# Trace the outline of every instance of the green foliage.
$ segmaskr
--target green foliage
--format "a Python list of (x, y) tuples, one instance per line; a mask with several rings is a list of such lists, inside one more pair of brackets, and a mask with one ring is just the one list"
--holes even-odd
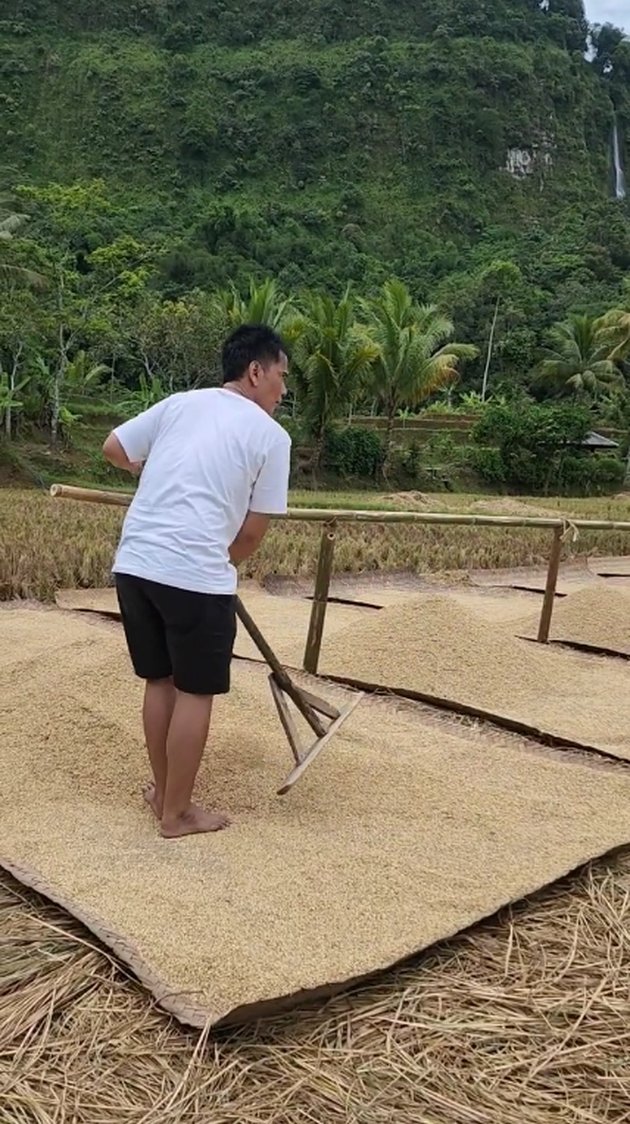
[(607, 455), (565, 456), (562, 461), (559, 487), (565, 490), (587, 494), (599, 494), (617, 490), (623, 483), (625, 472), (625, 465), (619, 458)]
[[(3, 157), (0, 212), (0, 362), (13, 387), (26, 378), (10, 420), (13, 432), (46, 422), (74, 431), (99, 398), (124, 412), (173, 389), (216, 383), (219, 342), (230, 326), (247, 318), (277, 324), (292, 343), (298, 419), (322, 445), (324, 431), (356, 403), (393, 417), (424, 403), (457, 373), (456, 399), (465, 411), (476, 410), (485, 374), (490, 395), (511, 398), (528, 391), (543, 346), (559, 347), (564, 367), (535, 389), (541, 397), (581, 393), (624, 418), (630, 335), (625, 278), (630, 270), (629, 204), (613, 199), (610, 140), (615, 119), (627, 178), (630, 168), (630, 43), (610, 23), (591, 29), (592, 59), (584, 52), (589, 31), (580, 0), (495, 0), (481, 7), (468, 1), (313, 0), (308, 4), (155, 0), (66, 0), (4, 0), (0, 28), (0, 99)], [(598, 320), (607, 313), (611, 360), (625, 384), (615, 385), (589, 362), (569, 362), (557, 327), (576, 315)], [(62, 398), (68, 369), (82, 351), (89, 369), (102, 364), (112, 373), (102, 384)], [(344, 313), (348, 285), (364, 302)], [(380, 369), (376, 372), (368, 342), (380, 349)]]
[(592, 421), (588, 410), (578, 405), (522, 404), (489, 407), (480, 418), (473, 431), (473, 440), (476, 446), (471, 455), (472, 466), (489, 484), (503, 484), (517, 489), (546, 493), (550, 490), (602, 488), (607, 484), (619, 483), (623, 476), (623, 462), (611, 457), (600, 458), (584, 450), (583, 443)]
[(307, 294), (303, 299), (301, 315), (294, 320), (292, 329), (295, 340), (294, 354), (296, 369), (296, 379), (303, 417), (308, 431), (315, 439), (317, 467), (321, 459), (326, 431), (344, 408), (354, 403), (377, 355), (377, 348), (356, 323), (353, 300), (349, 288), (339, 302), (328, 296), (316, 293)]
[(215, 301), (219, 317), (230, 330), (244, 323), (265, 324), (277, 331), (284, 331), (288, 326), (290, 336), (290, 321), (293, 311), (293, 303), (287, 298), (281, 295), (276, 280), (268, 277), (259, 285), (251, 277), (247, 297), (243, 298), (233, 283), (225, 290), (220, 291), (216, 294)]
[(379, 475), (383, 465), (385, 453), (383, 442), (374, 431), (357, 427), (340, 430), (334, 429), (326, 433), (325, 454), (326, 465), (337, 475), (343, 478), (361, 478), (365, 480), (375, 480)]
[[(435, 4), (314, 0), (307, 5), (237, 0), (227, 8), (200, 0), (109, 3), (5, 0), (0, 31), (3, 161), (20, 169), (24, 181), (38, 189), (74, 191), (76, 237), (94, 251), (113, 233), (159, 245), (158, 288), (172, 299), (195, 287), (245, 288), (250, 279), (272, 274), (288, 293), (306, 286), (341, 295), (348, 279), (373, 294), (388, 275), (402, 278), (419, 302), (439, 298), (455, 321), (455, 338), (473, 341), (484, 350), (497, 263), (519, 271), (521, 280), (503, 286), (496, 346), (497, 376), (518, 366), (525, 324), (535, 313), (535, 335), (581, 303), (612, 306), (628, 258), (627, 214), (609, 199), (611, 107), (614, 101), (625, 150), (630, 122), (627, 70), (628, 45), (614, 28), (599, 29), (593, 63), (582, 56), (587, 29), (580, 3), (541, 7), (533, 0), (495, 0), (481, 10), (462, 0), (440, 0)], [(529, 160), (524, 175), (507, 171), (508, 153), (519, 150)], [(109, 195), (108, 211), (92, 206), (105, 184)], [(36, 219), (37, 236), (53, 237), (53, 227)], [(471, 381), (482, 374), (479, 362), (466, 369)]]
[(483, 481), (495, 487), (501, 487), (507, 483), (506, 474), (509, 470), (507, 466), (501, 449), (479, 445), (471, 449), (470, 456), (471, 466)]
[(422, 461), (422, 451), (418, 442), (414, 440), (407, 446), (401, 447), (396, 449), (393, 459), (393, 468), (399, 467), (401, 474), (410, 478), (415, 479), (420, 469)]

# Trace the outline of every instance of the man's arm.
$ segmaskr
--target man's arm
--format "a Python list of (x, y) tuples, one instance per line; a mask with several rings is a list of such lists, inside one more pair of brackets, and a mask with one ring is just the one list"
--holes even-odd
[(120, 469), (138, 474), (147, 458), (157, 434), (160, 422), (169, 399), (163, 399), (138, 415), (121, 424), (110, 433), (103, 445), (103, 455), (111, 464)]
[(139, 474), (142, 468), (142, 462), (136, 462), (130, 461), (115, 433), (112, 431), (107, 438), (102, 447), (103, 454), (106, 460), (116, 468), (127, 471), (135, 475)]
[(229, 550), (231, 562), (236, 565), (250, 557), (259, 547), (267, 531), (272, 516), (284, 514), (287, 509), (291, 443), (287, 434), (282, 433), (268, 453), (253, 489), (248, 513), (240, 530)]
[(267, 531), (271, 516), (250, 511), (247, 516), (236, 538), (230, 547), (229, 551), (230, 559), (233, 565), (237, 565), (252, 556), (260, 545)]

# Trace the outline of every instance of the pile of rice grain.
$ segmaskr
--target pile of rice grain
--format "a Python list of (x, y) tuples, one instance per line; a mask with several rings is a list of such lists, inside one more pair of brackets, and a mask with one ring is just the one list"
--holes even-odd
[(463, 696), (499, 703), (506, 703), (506, 669), (518, 666), (520, 691), (532, 691), (538, 689), (542, 670), (547, 670), (546, 653), (530, 647), (517, 639), (504, 627), (495, 627), (448, 595), (412, 597), (402, 604), (387, 607), (371, 617), (327, 639), (323, 649), (322, 672), (395, 688), (416, 690), (439, 696), (454, 688)]
[[(600, 585), (579, 590), (554, 605), (550, 634), (550, 639), (604, 648), (630, 655), (630, 593)], [(516, 624), (515, 629), (521, 636), (537, 635), (538, 619), (529, 617)]]
[(553, 509), (535, 505), (509, 497), (495, 497), (487, 500), (477, 500), (471, 506), (470, 511), (493, 515), (517, 516), (525, 518), (530, 517), (557, 518), (565, 513)]
[(322, 650), (321, 673), (399, 690), (425, 693), (516, 720), (529, 726), (630, 759), (630, 668), (581, 654), (542, 647), (513, 636), (514, 624), (490, 624), (448, 596), (412, 598), (404, 604), (383, 609), (373, 617), (326, 639)]

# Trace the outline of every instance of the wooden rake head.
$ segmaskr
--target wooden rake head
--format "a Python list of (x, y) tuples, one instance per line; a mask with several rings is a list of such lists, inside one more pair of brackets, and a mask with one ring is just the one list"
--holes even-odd
[[(296, 765), (278, 790), (279, 795), (286, 794), (318, 756), (359, 704), (364, 695), (358, 693), (348, 706), (341, 710), (322, 698), (315, 695), (294, 683), (286, 670), (281, 664), (240, 600), (237, 598), (237, 615), (271, 669), (269, 679), (272, 695)], [(293, 704), (317, 736), (309, 747), (304, 748), (288, 702)]]

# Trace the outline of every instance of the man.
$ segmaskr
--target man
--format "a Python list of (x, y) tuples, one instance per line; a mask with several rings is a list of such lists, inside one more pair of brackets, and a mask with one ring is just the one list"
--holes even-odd
[(153, 781), (144, 794), (159, 821), (162, 835), (171, 838), (193, 833), (220, 830), (229, 824), (228, 816), (193, 805), (191, 798), (208, 733), (214, 696), (229, 692), (231, 659), (236, 630), (236, 567), (256, 551), (266, 532), (271, 516), (287, 511), (291, 438), (272, 416), (286, 392), (287, 351), (280, 337), (266, 326), (244, 325), (227, 338), (222, 351), (223, 387), (176, 393), (113, 430), (103, 445), (104, 456), (117, 467), (142, 476), (125, 520), (113, 570), (129, 654), (136, 674), (145, 681), (143, 725)]

